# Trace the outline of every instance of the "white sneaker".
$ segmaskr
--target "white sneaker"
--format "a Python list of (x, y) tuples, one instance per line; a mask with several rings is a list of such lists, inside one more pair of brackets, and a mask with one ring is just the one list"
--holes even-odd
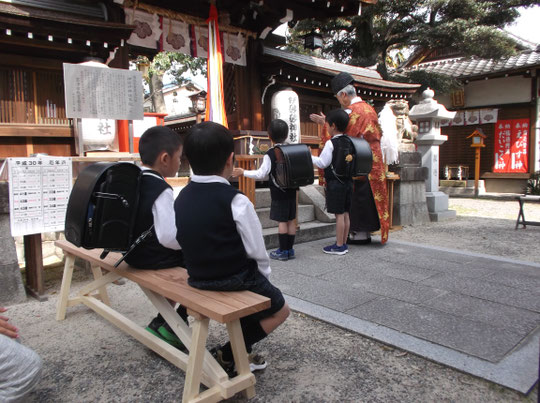
[(261, 355), (252, 353), (248, 355), (248, 358), (250, 367), (250, 371), (253, 372), (261, 370), (264, 370), (267, 366), (268, 365), (264, 358)]

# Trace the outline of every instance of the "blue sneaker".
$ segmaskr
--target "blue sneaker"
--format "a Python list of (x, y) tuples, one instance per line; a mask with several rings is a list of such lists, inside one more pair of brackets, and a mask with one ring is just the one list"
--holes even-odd
[(342, 245), (345, 247), (345, 252), (348, 253), (349, 251), (348, 245), (346, 244)]
[(287, 261), (289, 259), (289, 255), (288, 251), (282, 250), (278, 248), (278, 249), (274, 251), (269, 254), (270, 258), (277, 260), (283, 261)]
[(339, 247), (338, 248), (337, 244), (332, 244), (334, 245), (327, 246), (323, 248), (323, 252), (329, 254), (340, 255), (344, 255), (346, 252), (347, 254), (347, 248), (345, 244)]
[(295, 257), (295, 251), (293, 248), (288, 250), (288, 258), (290, 259), (294, 259)]

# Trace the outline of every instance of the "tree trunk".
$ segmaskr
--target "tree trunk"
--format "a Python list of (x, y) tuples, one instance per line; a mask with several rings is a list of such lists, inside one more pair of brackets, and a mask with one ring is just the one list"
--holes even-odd
[(167, 113), (163, 92), (163, 74), (153, 73), (150, 79), (149, 85), (154, 112), (159, 113)]
[(380, 52), (377, 61), (377, 70), (384, 80), (388, 80), (389, 75), (388, 74), (387, 66), (386, 65), (387, 51), (385, 48), (384, 50)]

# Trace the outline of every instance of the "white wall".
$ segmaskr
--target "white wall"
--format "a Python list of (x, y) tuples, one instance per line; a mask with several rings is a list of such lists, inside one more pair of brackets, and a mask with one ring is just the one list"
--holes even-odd
[(474, 81), (472, 81), (465, 86), (465, 108), (502, 104), (522, 103), (531, 101), (531, 78), (517, 77), (502, 78)]
[[(164, 98), (168, 116), (189, 114), (192, 103), (189, 96), (193, 94), (198, 91), (191, 91), (186, 89), (186, 87), (181, 87), (173, 90), (169, 90), (166, 92), (164, 92)], [(178, 93), (174, 96), (174, 92)]]

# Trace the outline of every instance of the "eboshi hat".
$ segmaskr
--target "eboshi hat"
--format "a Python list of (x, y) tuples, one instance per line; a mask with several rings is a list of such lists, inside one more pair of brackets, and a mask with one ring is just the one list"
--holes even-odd
[(331, 80), (331, 89), (334, 94), (336, 94), (348, 85), (354, 82), (353, 78), (350, 74), (345, 72), (341, 72)]

